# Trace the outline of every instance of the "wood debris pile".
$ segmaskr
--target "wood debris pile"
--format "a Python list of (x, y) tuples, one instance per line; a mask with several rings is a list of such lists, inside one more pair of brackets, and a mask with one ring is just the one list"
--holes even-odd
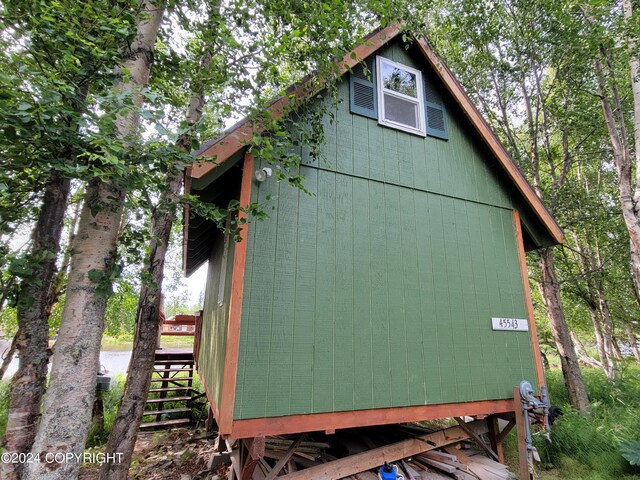
[(256, 458), (251, 477), (254, 480), (272, 480), (276, 478), (287, 480), (377, 480), (379, 467), (386, 461), (394, 465), (405, 480), (434, 479), (489, 480), (506, 480), (515, 478), (504, 465), (486, 457), (470, 440), (469, 430), (478, 438), (486, 433), (486, 422), (476, 421), (465, 424), (465, 429), (458, 426), (436, 431), (430, 430), (416, 424), (410, 424), (342, 430), (330, 435), (316, 433), (290, 436), (269, 437), (264, 440), (264, 455), (260, 458)]

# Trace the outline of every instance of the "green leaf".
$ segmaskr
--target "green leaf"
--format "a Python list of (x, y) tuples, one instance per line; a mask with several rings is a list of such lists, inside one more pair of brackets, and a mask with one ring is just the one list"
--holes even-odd
[(620, 444), (619, 449), (623, 457), (632, 465), (640, 465), (640, 440), (628, 440)]
[(88, 276), (91, 282), (97, 283), (101, 281), (104, 277), (104, 272), (93, 269), (88, 272)]

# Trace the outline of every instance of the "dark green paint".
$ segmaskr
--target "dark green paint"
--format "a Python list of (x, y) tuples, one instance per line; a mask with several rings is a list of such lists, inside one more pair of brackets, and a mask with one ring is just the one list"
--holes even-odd
[[(510, 185), (497, 173), (498, 169), (447, 97), (449, 140), (425, 138), (377, 125), (377, 121), (349, 113), (348, 79), (338, 86), (344, 101), (338, 105), (334, 123), (326, 122), (324, 161), (312, 160), (304, 147), (302, 172), (312, 196), (273, 178), (261, 184), (254, 183), (252, 200), (264, 202), (270, 194), (275, 208), (267, 220), (251, 224), (249, 232), (234, 418), (241, 419), (351, 410), (511, 398), (513, 386), (525, 379), (536, 383), (531, 343), (528, 332), (492, 332), (491, 316), (527, 318), (512, 213), (521, 208)], [(418, 68), (410, 53), (393, 46), (384, 52), (394, 60)]]
[(529, 333), (492, 331), (490, 318), (496, 316), (527, 318), (511, 210), (305, 167), (309, 188), (316, 196), (309, 196), (284, 183), (267, 182), (258, 186), (258, 199), (273, 193), (282, 207), (268, 220), (252, 225), (248, 260), (253, 265), (244, 290), (253, 292), (244, 302), (235, 418), (246, 418), (506, 398), (521, 379), (535, 380)]
[[(212, 241), (213, 245), (209, 264), (203, 312), (201, 340), (198, 362), (203, 381), (207, 386), (212, 397), (219, 407), (221, 398), (226, 349), (229, 304), (232, 284), (233, 263), (235, 250), (235, 243), (225, 238), (221, 232), (216, 230)], [(219, 305), (219, 290), (221, 278), (220, 272), (225, 241), (227, 242), (228, 251), (224, 279), (224, 291), (223, 302)]]

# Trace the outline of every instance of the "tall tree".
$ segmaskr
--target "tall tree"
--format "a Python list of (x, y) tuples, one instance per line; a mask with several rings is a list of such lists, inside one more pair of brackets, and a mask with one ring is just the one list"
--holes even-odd
[[(562, 57), (560, 33), (564, 27), (562, 6), (551, 2), (526, 2), (517, 0), (508, 2), (447, 2), (442, 4), (432, 25), (435, 31), (434, 39), (452, 66), (463, 78), (463, 82), (479, 100), (482, 108), (505, 142), (514, 158), (531, 181), (538, 194), (562, 224), (563, 195), (570, 179), (574, 150), (567, 120), (576, 105), (557, 102), (567, 93), (566, 58)], [(546, 248), (534, 253), (539, 274), (537, 283), (544, 303), (572, 404), (581, 412), (588, 412), (590, 408), (586, 390), (563, 309), (560, 284), (556, 273), (555, 254), (553, 249)]]
[[(615, 166), (618, 177), (619, 200), (630, 240), (631, 264), (636, 293), (640, 291), (640, 210), (638, 206), (640, 202), (640, 63), (638, 51), (638, 38), (639, 34), (637, 5), (631, 0), (622, 0), (622, 19), (601, 14), (594, 8), (585, 7), (581, 10), (596, 40), (594, 44), (594, 63), (602, 111), (607, 128)], [(626, 108), (624, 99), (626, 96), (620, 91), (630, 86), (631, 109)], [(604, 23), (618, 25), (617, 29), (607, 28), (608, 35), (602, 35)], [(626, 53), (617, 47), (617, 43), (626, 46)], [(628, 125), (632, 126), (633, 134), (628, 134)]]
[[(32, 265), (34, 278), (39, 278), (40, 282), (31, 280), (23, 283), (18, 294), (18, 332), (16, 336), (16, 345), (20, 355), (19, 366), (11, 381), (11, 394), (7, 424), (3, 440), (3, 445), (6, 452), (17, 453), (25, 453), (29, 451), (33, 442), (40, 413), (40, 403), (45, 390), (49, 354), (48, 350), (49, 328), (48, 322), (49, 298), (49, 289), (55, 273), (55, 265), (69, 192), (70, 180), (63, 178), (58, 172), (53, 172), (47, 185), (39, 218), (34, 231), (33, 244), (28, 258)], [(21, 463), (3, 462), (0, 468), (3, 478), (19, 478)]]
[[(99, 367), (99, 350), (104, 327), (104, 316), (106, 305), (106, 292), (115, 268), (117, 240), (127, 187), (113, 170), (111, 175), (91, 180), (88, 184), (71, 261), (64, 311), (53, 357), (50, 383), (45, 397), (43, 413), (32, 450), (44, 458), (47, 453), (82, 453), (90, 421), (95, 391), (96, 373)], [(148, 82), (157, 35), (164, 11), (164, 5), (143, 1), (137, 16), (137, 35), (116, 75), (115, 93), (131, 101), (129, 105), (121, 105), (115, 117), (117, 142), (113, 145), (125, 155), (134, 149), (140, 126), (139, 108), (143, 101), (143, 88)], [(24, 479), (65, 479), (77, 476), (79, 462), (47, 463), (28, 464)]]
[[(52, 300), (52, 287), (71, 178), (82, 169), (79, 155), (87, 150), (86, 138), (80, 132), (86, 125), (86, 100), (92, 84), (101, 82), (104, 77), (102, 67), (110, 59), (104, 49), (116, 42), (113, 25), (109, 21), (75, 22), (74, 17), (83, 13), (87, 7), (70, 2), (52, 4), (17, 1), (3, 4), (1, 25), (3, 32), (2, 67), (3, 94), (0, 104), (0, 147), (4, 153), (3, 174), (13, 181), (4, 184), (4, 192), (18, 193), (23, 183), (31, 184), (41, 202), (32, 235), (30, 248), (25, 256), (16, 258), (10, 270), (20, 281), (15, 298), (19, 326), (16, 343), (20, 356), (19, 367), (12, 380), (7, 426), (3, 439), (3, 446), (6, 452), (24, 453), (29, 451), (34, 439), (46, 382), (48, 359), (49, 316)], [(3, 462), (0, 471), (3, 478), (19, 478), (23, 464)], [(105, 2), (96, 2), (91, 9), (93, 14), (113, 8)], [(13, 209), (14, 223), (19, 223), (23, 208)], [(102, 31), (101, 42), (91, 42), (98, 31)]]

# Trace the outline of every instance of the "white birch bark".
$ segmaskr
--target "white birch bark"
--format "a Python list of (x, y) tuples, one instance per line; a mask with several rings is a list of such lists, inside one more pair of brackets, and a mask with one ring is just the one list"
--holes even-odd
[[(618, 88), (613, 77), (613, 67), (606, 49), (601, 47), (601, 56), (605, 64), (597, 58), (595, 63), (596, 73), (603, 112), (612, 147), (614, 160), (618, 176), (619, 197), (623, 216), (630, 240), (630, 255), (632, 270), (632, 274), (636, 292), (640, 292), (640, 133), (640, 61), (638, 55), (636, 33), (632, 27), (634, 14), (633, 0), (622, 0), (623, 16), (629, 27), (625, 41), (629, 54), (629, 63), (631, 79), (633, 104), (633, 140), (635, 147), (629, 144), (627, 139), (624, 115), (624, 110)], [(635, 167), (635, 182), (632, 172)], [(605, 74), (605, 65), (607, 70)]]
[[(77, 478), (81, 463), (71, 455), (82, 456), (91, 417), (96, 385), (96, 376), (99, 366), (99, 352), (104, 326), (106, 297), (99, 294), (100, 282), (96, 282), (96, 276), (103, 276), (106, 282), (114, 266), (116, 246), (126, 191), (122, 185), (96, 178), (88, 185), (73, 251), (67, 289), (67, 295), (57, 343), (54, 349), (49, 387), (45, 397), (43, 413), (32, 450), (43, 461), (28, 464), (23, 478), (27, 480), (65, 480)], [(164, 9), (144, 0), (138, 18), (138, 35), (131, 46), (130, 53), (118, 74), (126, 73), (115, 86), (116, 90), (129, 91), (133, 96), (135, 105), (142, 105), (142, 88), (148, 81), (153, 51)], [(139, 132), (139, 114), (133, 109), (125, 109), (116, 121), (119, 137), (125, 147), (130, 147)]]

